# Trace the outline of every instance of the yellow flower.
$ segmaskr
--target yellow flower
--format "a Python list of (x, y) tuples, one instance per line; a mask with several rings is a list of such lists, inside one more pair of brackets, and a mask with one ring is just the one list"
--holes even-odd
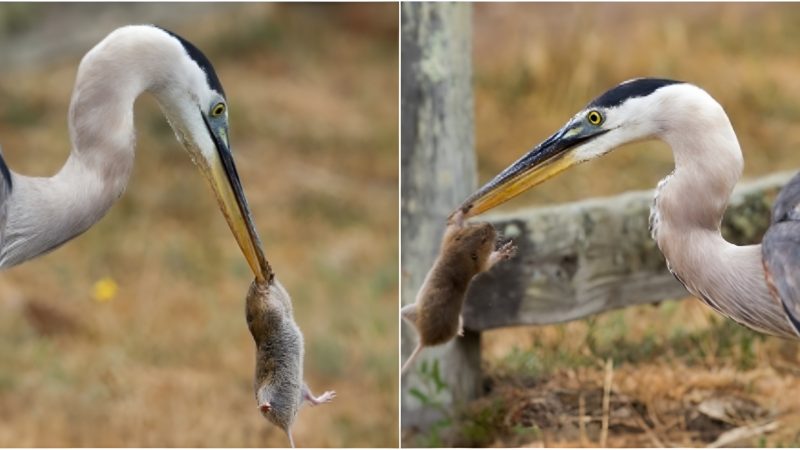
[(118, 289), (117, 283), (111, 277), (105, 277), (94, 283), (92, 298), (99, 303), (105, 303), (113, 300), (117, 293)]

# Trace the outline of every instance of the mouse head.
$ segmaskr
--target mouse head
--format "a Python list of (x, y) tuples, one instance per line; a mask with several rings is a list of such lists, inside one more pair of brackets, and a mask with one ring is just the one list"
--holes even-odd
[(450, 237), (447, 244), (464, 257), (475, 263), (476, 271), (480, 271), (485, 265), (491, 252), (494, 249), (497, 236), (494, 227), (489, 223), (484, 222), (482, 223), (473, 223), (467, 224), (453, 233)]

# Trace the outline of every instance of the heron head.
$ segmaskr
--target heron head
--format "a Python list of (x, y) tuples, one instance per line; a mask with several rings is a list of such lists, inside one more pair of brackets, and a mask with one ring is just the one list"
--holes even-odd
[(150, 88), (154, 93), (178, 139), (184, 146), (211, 186), (221, 210), (257, 280), (262, 281), (268, 276), (268, 268), (233, 158), (229, 137), (228, 106), (224, 90), (211, 63), (199, 49), (178, 35), (163, 29), (157, 29), (167, 34), (173, 51), (167, 54), (176, 57), (168, 66), (170, 72), (154, 78), (164, 80)]
[(559, 130), (532, 149), (471, 195), (460, 207), (466, 217), (478, 215), (516, 196), (534, 186), (577, 164), (599, 157), (624, 144), (648, 138), (657, 134), (666, 122), (655, 113), (667, 113), (663, 106), (668, 105), (669, 97), (663, 95), (664, 89), (672, 85), (686, 85), (678, 81), (649, 78), (641, 78), (627, 81), (611, 89), (595, 99), (573, 117)]

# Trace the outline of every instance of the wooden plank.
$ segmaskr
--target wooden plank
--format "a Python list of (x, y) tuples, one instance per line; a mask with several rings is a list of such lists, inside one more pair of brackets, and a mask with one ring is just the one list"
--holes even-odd
[[(617, 197), (594, 199), (551, 207), (533, 209), (482, 217), (494, 224), (503, 236), (514, 238), (519, 249), (517, 257), (475, 280), (469, 291), (464, 313), (466, 328), (478, 331), (507, 326), (548, 324), (569, 321), (600, 312), (632, 305), (690, 296), (667, 270), (663, 256), (650, 236), (648, 227), (649, 211), (654, 191), (627, 192)], [(736, 189), (722, 224), (723, 235), (730, 241), (740, 245), (758, 243), (769, 224), (771, 204), (780, 188), (793, 176), (795, 172), (783, 172), (742, 184)]]

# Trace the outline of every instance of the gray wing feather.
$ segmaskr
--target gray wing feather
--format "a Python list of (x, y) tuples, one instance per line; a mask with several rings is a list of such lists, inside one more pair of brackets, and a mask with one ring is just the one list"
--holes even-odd
[(773, 207), (772, 224), (765, 234), (762, 244), (762, 256), (766, 280), (773, 297), (780, 301), (789, 319), (796, 331), (800, 334), (800, 174), (798, 172), (780, 192)]
[(2, 153), (2, 148), (0, 148), (0, 248), (4, 242), (4, 237), (6, 225), (7, 209), (8, 199), (11, 194), (12, 188), (12, 180), (10, 170), (9, 170)]

